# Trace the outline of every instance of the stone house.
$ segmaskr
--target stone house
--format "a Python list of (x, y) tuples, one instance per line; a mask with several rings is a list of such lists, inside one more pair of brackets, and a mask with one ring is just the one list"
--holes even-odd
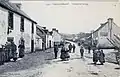
[(54, 46), (54, 40), (52, 34), (51, 36), (51, 32), (49, 32), (46, 28), (45, 26), (44, 29), (45, 34), (46, 32), (45, 39), (45, 49), (46, 49), (50, 48)]
[(52, 31), (53, 41), (54, 39), (54, 44), (59, 45), (60, 45), (60, 44), (63, 40), (61, 34), (58, 32), (59, 31), (55, 29), (57, 28), (53, 28)]
[(37, 23), (33, 20), (25, 13), (20, 9), (20, 4), (11, 3), (8, 1), (0, 0), (0, 44), (4, 45), (7, 41), (9, 37), (12, 37), (13, 38), (15, 43), (17, 46), (18, 48), (20, 38), (23, 37), (25, 41), (25, 52), (27, 53), (31, 51), (32, 53), (35, 49), (34, 50), (35, 44), (35, 39), (36, 27), (35, 27)]
[(99, 28), (92, 32), (92, 45), (95, 45), (100, 48), (114, 48), (114, 47), (110, 42), (109, 40), (113, 40), (111, 39), (115, 38), (115, 35), (118, 36), (120, 35), (120, 27), (116, 25), (113, 21), (113, 18), (109, 18), (107, 21), (107, 22), (101, 24)]

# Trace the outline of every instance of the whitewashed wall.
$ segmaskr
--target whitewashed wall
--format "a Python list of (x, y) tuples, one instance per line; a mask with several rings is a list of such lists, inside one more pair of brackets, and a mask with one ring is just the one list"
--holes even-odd
[(18, 49), (20, 37), (21, 37), (20, 27), (21, 21), (21, 16), (17, 14), (14, 13), (13, 16), (13, 28), (12, 32), (7, 36), (10, 37), (14, 37), (14, 43), (16, 44), (17, 48), (17, 52), (19, 53)]
[(55, 31), (53, 31), (53, 36), (54, 42), (61, 42), (62, 40), (61, 35)]
[(36, 28), (37, 24), (34, 24), (34, 32), (33, 36), (34, 42), (34, 50), (35, 52), (36, 44)]
[(51, 38), (51, 46), (54, 47), (54, 40), (52, 35)]
[(48, 37), (50, 36), (46, 35), (46, 48), (48, 48), (49, 42), (48, 38), (49, 39)]
[(120, 33), (120, 27), (119, 27), (114, 23), (112, 23), (113, 27), (112, 25), (112, 30), (113, 34), (119, 35)]
[(14, 20), (13, 18), (14, 25), (13, 23), (14, 27), (14, 29), (12, 33), (13, 33), (14, 37), (14, 41), (17, 46), (17, 53), (18, 51), (19, 42), (21, 35), (20, 29), (21, 17), (20, 16), (14, 13), (13, 16)]
[[(55, 46), (54, 45), (54, 41), (52, 36), (50, 34), (49, 37), (49, 41), (51, 41), (51, 47)], [(49, 46), (50, 46), (50, 45), (49, 44)]]
[(38, 38), (38, 36), (35, 40), (35, 49), (42, 49), (42, 38)]
[(110, 31), (108, 23), (98, 31), (98, 45), (96, 46), (103, 47), (113, 47), (113, 45), (106, 39), (109, 38), (110, 40)]
[(7, 40), (7, 34), (8, 20), (8, 11), (5, 9), (1, 7), (0, 8), (0, 44), (5, 44)]
[(27, 53), (31, 51), (31, 32), (32, 22), (26, 19), (24, 19), (24, 33), (25, 45), (25, 52)]

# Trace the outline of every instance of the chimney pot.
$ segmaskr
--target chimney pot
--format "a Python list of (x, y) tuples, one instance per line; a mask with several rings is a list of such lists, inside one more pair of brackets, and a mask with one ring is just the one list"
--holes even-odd
[(55, 31), (58, 32), (58, 30)]
[(56, 30), (56, 28), (51, 29), (54, 30)]
[(43, 29), (46, 29), (46, 27), (43, 27)]
[(103, 23), (99, 24), (102, 26), (105, 24)]
[(108, 21), (113, 21), (113, 18), (108, 18)]

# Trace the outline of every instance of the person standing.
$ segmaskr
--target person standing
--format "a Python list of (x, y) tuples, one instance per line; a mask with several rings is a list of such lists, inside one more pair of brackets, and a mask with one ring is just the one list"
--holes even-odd
[(88, 46), (88, 53), (90, 53), (91, 48), (92, 47)]
[(58, 47), (59, 46), (55, 45), (54, 48), (55, 59), (57, 59)]
[(75, 53), (75, 48), (76, 48), (74, 43), (73, 46), (73, 53)]
[(13, 41), (12, 40), (11, 45), (12, 57), (15, 62), (17, 59), (17, 54), (16, 49), (17, 51), (17, 46), (15, 45)]
[(95, 49), (93, 52), (93, 61), (96, 66), (97, 61), (98, 63), (97, 51)]
[(71, 42), (68, 47), (69, 47), (69, 51), (71, 54), (72, 47)]
[(61, 53), (60, 57), (62, 60), (63, 62), (65, 59), (65, 46), (63, 45), (61, 49)]
[(65, 48), (67, 47), (63, 45), (61, 51), (60, 59), (61, 57), (62, 61), (66, 61), (69, 60), (70, 57), (68, 48)]
[(12, 57), (11, 44), (11, 42), (6, 42), (5, 49), (7, 58), (6, 62), (9, 62)]
[(101, 64), (102, 66), (104, 62), (105, 64), (105, 53), (104, 55), (103, 50), (101, 50), (100, 53), (99, 60)]
[(84, 50), (82, 46), (81, 46), (80, 50), (81, 56), (82, 59), (84, 55)]
[(18, 47), (19, 49), (19, 57), (21, 58), (25, 57), (24, 56), (25, 44), (23, 43), (25, 43), (24, 39), (21, 38), (19, 42), (20, 43)]
[(116, 59), (117, 63), (119, 66), (120, 68), (120, 51), (119, 49), (117, 53), (116, 51)]

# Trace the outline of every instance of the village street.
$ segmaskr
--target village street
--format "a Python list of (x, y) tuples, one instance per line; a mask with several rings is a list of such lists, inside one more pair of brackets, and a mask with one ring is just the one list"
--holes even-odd
[[(51, 53), (48, 54), (46, 58), (47, 59), (42, 59), (43, 57), (44, 56), (40, 57), (41, 56), (39, 52), (37, 52), (31, 55), (31, 59), (30, 58), (29, 60), (30, 56), (27, 58), (26, 56), (26, 59), (23, 58), (22, 60), (15, 62), (17, 63), (12, 62), (14, 63), (9, 63), (5, 65), (0, 67), (1, 71), (0, 72), (5, 72), (0, 74), (0, 77), (119, 77), (120, 75), (120, 70), (114, 68), (118, 68), (118, 65), (110, 63), (107, 63), (107, 62), (103, 65), (96, 65), (96, 66), (92, 64), (92, 59), (87, 57), (88, 58), (84, 57), (84, 59), (81, 59), (80, 57), (79, 48), (76, 44), (77, 49), (76, 47), (76, 53), (70, 53), (71, 57), (69, 61), (61, 61), (60, 58), (56, 59), (53, 59), (52, 55), (50, 55)], [(45, 61), (40, 61), (42, 60), (47, 60)], [(8, 66), (6, 68), (3, 66)], [(33, 61), (29, 61), (31, 60), (35, 60)], [(22, 68), (23, 66), (24, 68), (23, 70)], [(85, 52), (86, 54), (85, 55), (88, 53), (86, 52)], [(23, 61), (25, 60), (26, 60), (27, 61)], [(11, 64), (11, 69), (10, 67)], [(3, 70), (4, 67), (5, 69)], [(44, 53), (43, 55), (45, 55)], [(16, 70), (15, 68), (16, 66)], [(28, 59), (28, 62), (27, 60)], [(21, 67), (21, 70), (20, 68)]]
[[(54, 1), (32, 1), (0, 0), (0, 77), (120, 77), (120, 66), (118, 66), (120, 59), (120, 21), (119, 23), (120, 17), (119, 12), (120, 6), (120, 2), (92, 2), (88, 0), (88, 2), (65, 1)], [(72, 43), (70, 48), (74, 48), (73, 43), (74, 42), (76, 46), (75, 53), (70, 53), (70, 56), (69, 61), (62, 61), (60, 58), (61, 48), (57, 49), (57, 46), (61, 46), (68, 43)], [(101, 53), (95, 54), (96, 61), (98, 58), (102, 61), (104, 61), (104, 56), (106, 61), (104, 65), (100, 65), (99, 63), (96, 65), (93, 64), (93, 52), (89, 53), (87, 49), (102, 49), (105, 54), (105, 57), (101, 50)], [(84, 51), (84, 58), (81, 58), (80, 52), (80, 47), (77, 45), (83, 45), (86, 49), (82, 50), (81, 48), (81, 52)], [(63, 50), (62, 57), (65, 58), (69, 56), (69, 55), (65, 54), (67, 50)], [(54, 58), (54, 51), (58, 51), (58, 55), (57, 59)]]

